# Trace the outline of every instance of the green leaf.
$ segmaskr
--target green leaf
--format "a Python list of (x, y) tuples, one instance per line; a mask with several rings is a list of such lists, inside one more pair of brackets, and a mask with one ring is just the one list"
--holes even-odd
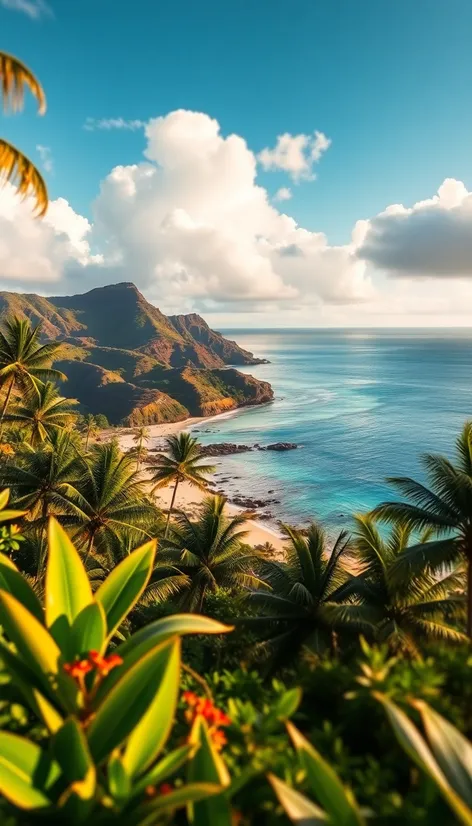
[(287, 729), (307, 776), (311, 789), (326, 811), (331, 821), (338, 826), (361, 826), (365, 822), (351, 791), (343, 785), (337, 774), (333, 769), (291, 723), (287, 723)]
[(173, 724), (179, 689), (180, 667), (180, 640), (178, 637), (152, 701), (148, 709), (129, 737), (123, 756), (123, 763), (127, 773), (132, 778), (144, 771), (152, 764), (164, 746), (166, 742)]
[(144, 775), (140, 780), (133, 784), (133, 795), (140, 794), (148, 785), (158, 785), (172, 775), (192, 757), (195, 752), (197, 747), (191, 744), (187, 744), (178, 748), (171, 752), (163, 758)]
[(17, 735), (5, 732), (0, 732), (0, 793), (9, 801), (22, 809), (31, 810), (45, 809), (51, 805), (51, 801), (46, 792), (60, 776), (59, 766), (55, 762), (50, 760), (40, 747)]
[(172, 638), (153, 649), (122, 676), (114, 686), (104, 701), (100, 704), (88, 730), (88, 738), (91, 752), (96, 762), (100, 762), (127, 738), (145, 714), (155, 696), (156, 689), (166, 672), (169, 663), (179, 642), (178, 638)]
[(154, 540), (145, 544), (131, 553), (119, 564), (99, 587), (95, 595), (96, 600), (102, 604), (107, 618), (108, 637), (110, 638), (137, 601), (148, 583), (152, 571), (156, 550), (156, 544)]
[(285, 691), (283, 695), (278, 699), (272, 710), (272, 715), (281, 720), (285, 720), (291, 717), (296, 711), (300, 704), (302, 696), (302, 690), (298, 687)]
[[(131, 783), (120, 756), (118, 752), (114, 752), (111, 756), (109, 761), (107, 774), (110, 794), (117, 800), (124, 800), (131, 794)], [(136, 792), (134, 785), (132, 789), (134, 795)], [(142, 791), (148, 783), (146, 783), (141, 790)]]
[[(155, 817), (156, 812), (164, 813), (208, 799), (211, 795), (216, 795), (220, 792), (221, 787), (217, 785), (209, 783), (194, 783), (182, 786), (169, 793), (157, 797), (146, 804), (146, 812), (150, 811), (149, 816), (140, 821), (140, 826), (155, 826), (156, 822)], [(207, 821), (206, 826), (224, 826), (224, 823), (219, 821)]]
[(79, 613), (74, 622), (71, 631), (71, 645), (74, 656), (79, 656), (92, 650), (96, 650), (102, 652), (106, 637), (106, 619), (104, 609), (100, 603), (94, 601), (88, 605)]
[(454, 790), (468, 806), (472, 808), (472, 745), (454, 726), (422, 701), (413, 703), (420, 710), (427, 737), (435, 757), (447, 779)]
[(55, 519), (51, 518), (49, 522), (48, 535), (48, 544), (49, 550), (46, 574), (45, 595), (46, 623), (62, 650), (67, 652), (70, 636), (70, 629), (76, 618), (83, 609), (92, 602), (92, 593), (90, 583), (79, 555), (69, 537)]
[(198, 716), (193, 725), (189, 740), (190, 744), (197, 745), (198, 749), (189, 764), (188, 773), (188, 783), (208, 782), (220, 786), (221, 793), (208, 799), (188, 806), (188, 818), (190, 823), (199, 826), (231, 826), (231, 808), (224, 790), (230, 785), (230, 776), (223, 760), (216, 750), (210, 736), (206, 722), (202, 717)]
[(317, 826), (328, 823), (328, 817), (320, 808), (303, 795), (292, 788), (273, 774), (269, 774), (268, 779), (280, 803), (288, 817), (292, 822), (301, 826)]
[[(160, 643), (175, 635), (198, 634), (220, 634), (229, 632), (233, 628), (212, 619), (198, 615), (188, 614), (178, 614), (161, 619), (142, 628), (117, 647), (116, 652), (125, 660), (122, 669), (128, 669), (150, 650)], [(101, 685), (97, 694), (97, 699), (102, 699), (117, 681), (123, 672), (112, 671), (107, 681)]]
[(63, 718), (55, 707), (42, 693), (40, 683), (33, 671), (12, 651), (4, 644), (0, 642), (0, 658), (3, 662), (13, 683), (18, 687), (29, 707), (38, 718), (42, 720), (50, 732), (53, 733), (63, 725)]
[(386, 697), (378, 692), (373, 692), (373, 696), (384, 706), (391, 725), (398, 741), (404, 750), (415, 763), (434, 781), (450, 807), (455, 813), (460, 822), (466, 826), (472, 826), (472, 811), (456, 793), (449, 783), (421, 734), (403, 711)]
[(0, 588), (10, 593), (29, 610), (38, 621), (44, 623), (44, 615), (42, 607), (38, 598), (26, 579), (18, 570), (12, 561), (5, 555), (0, 552)]
[(77, 688), (72, 680), (60, 670), (59, 661), (61, 657), (61, 653), (56, 643), (45, 627), (14, 597), (10, 593), (0, 592), (0, 622), (3, 626), (10, 640), (14, 643), (21, 659), (34, 673), (45, 690), (45, 694), (50, 694), (52, 678), (56, 678), (58, 684), (56, 694), (67, 709), (73, 710), (77, 699)]
[(75, 717), (69, 717), (55, 735), (53, 743), (53, 749), (55, 757), (62, 770), (64, 776), (68, 783), (73, 783), (76, 781), (84, 780), (91, 770), (95, 777), (95, 769), (84, 733)]

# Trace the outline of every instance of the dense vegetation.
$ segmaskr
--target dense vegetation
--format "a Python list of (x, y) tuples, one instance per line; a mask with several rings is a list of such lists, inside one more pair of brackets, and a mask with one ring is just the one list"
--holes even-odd
[[(277, 559), (271, 549), (248, 546), (244, 516), (229, 515), (222, 497), (207, 495), (196, 519), (179, 510), (179, 484), (183, 481), (205, 489), (210, 472), (195, 439), (185, 433), (168, 440), (165, 454), (147, 455), (148, 432), (143, 425), (135, 430), (133, 448), (125, 454), (103, 429), (108, 421), (85, 414), (63, 395), (64, 378), (53, 371), (58, 349), (42, 342), (28, 321), (11, 318), (0, 333), (0, 408), (2, 415), (0, 454), (0, 679), (0, 789), (5, 797), (0, 813), (2, 823), (29, 824), (41, 813), (47, 822), (230, 825), (287, 823), (326, 824), (472, 824), (472, 650), (470, 644), (472, 541), (472, 423), (466, 424), (458, 439), (455, 459), (426, 457), (427, 480), (393, 479), (402, 500), (380, 504), (372, 513), (353, 516), (351, 531), (332, 538), (315, 522), (307, 531), (284, 525), (285, 553)], [(172, 484), (171, 506), (165, 513), (155, 504), (154, 489)]]

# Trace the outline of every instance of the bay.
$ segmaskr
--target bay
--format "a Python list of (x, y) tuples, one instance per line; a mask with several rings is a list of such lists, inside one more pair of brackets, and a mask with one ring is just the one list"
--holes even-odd
[(266, 445), (275, 442), (295, 442), (301, 446), (296, 450), (282, 453), (254, 451), (218, 459), (217, 480), (226, 494), (278, 499), (278, 503), (269, 507), (274, 519), (282, 519), (298, 525), (317, 517), (328, 527), (348, 525), (352, 513), (367, 510), (392, 495), (384, 477), (410, 475), (422, 478), (420, 454), (430, 451), (452, 455), (455, 439), (466, 418), (472, 418), (472, 331), (467, 329), (330, 330), (224, 330), (225, 335), (260, 357), (269, 359), (271, 363), (241, 369), (271, 383), (276, 397), (272, 404), (247, 409), (199, 425), (195, 434), (205, 444), (219, 441)]

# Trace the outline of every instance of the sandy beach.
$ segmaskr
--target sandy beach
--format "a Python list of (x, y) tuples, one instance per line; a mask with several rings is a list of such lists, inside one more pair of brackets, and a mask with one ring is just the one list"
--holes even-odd
[[(276, 552), (280, 553), (283, 547), (283, 540), (280, 533), (256, 519), (249, 519), (246, 524), (247, 535), (246, 539), (247, 543), (254, 546), (264, 544), (268, 542), (272, 544)], [(148, 427), (150, 439), (147, 445), (148, 450), (152, 450), (166, 437), (184, 431), (201, 422), (207, 422), (211, 419), (205, 417), (192, 417), (180, 422), (157, 424)], [(191, 516), (197, 515), (199, 506), (206, 495), (211, 495), (211, 490), (207, 493), (201, 491), (187, 483), (181, 483), (178, 488), (175, 506), (183, 510)], [(117, 438), (121, 448), (126, 451), (135, 446), (133, 438), (134, 433), (133, 429), (119, 429), (112, 431), (108, 431), (101, 436)], [(169, 507), (172, 491), (172, 487), (159, 489), (156, 495), (156, 503), (164, 509)], [(228, 502), (227, 507), (228, 513), (233, 514), (241, 513), (243, 509)]]

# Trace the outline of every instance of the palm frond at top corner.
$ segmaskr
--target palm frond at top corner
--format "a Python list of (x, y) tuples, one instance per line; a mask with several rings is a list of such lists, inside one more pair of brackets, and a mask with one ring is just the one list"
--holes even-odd
[(31, 196), (35, 199), (38, 217), (44, 216), (48, 206), (48, 194), (45, 182), (35, 165), (13, 145), (0, 138), (0, 184), (9, 181), (16, 184), (19, 194), (24, 198)]
[(46, 99), (44, 91), (40, 83), (31, 71), (24, 63), (8, 53), (0, 52), (0, 78), (4, 109), (10, 108), (14, 111), (20, 110), (23, 106), (25, 88), (28, 88), (38, 102), (38, 108), (39, 114), (43, 114), (46, 110)]

